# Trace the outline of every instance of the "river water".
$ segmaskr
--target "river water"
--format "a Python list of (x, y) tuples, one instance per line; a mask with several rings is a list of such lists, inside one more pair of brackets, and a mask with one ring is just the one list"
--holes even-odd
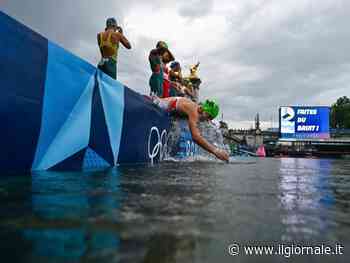
[[(231, 164), (208, 162), (167, 162), (153, 166), (136, 166), (120, 167), (98, 172), (47, 172), (28, 175), (2, 176), (0, 180), (0, 240), (1, 262), (176, 262), (280, 262), (289, 256), (289, 262), (347, 262), (350, 243), (350, 160), (306, 159), (252, 159), (235, 159)], [(249, 256), (244, 253), (244, 246), (251, 245), (291, 246), (319, 246), (323, 243), (332, 246), (339, 244), (343, 246), (342, 255), (289, 255), (285, 249), (283, 255), (265, 256)], [(228, 252), (228, 246), (234, 243), (240, 244), (240, 254), (232, 257)]]

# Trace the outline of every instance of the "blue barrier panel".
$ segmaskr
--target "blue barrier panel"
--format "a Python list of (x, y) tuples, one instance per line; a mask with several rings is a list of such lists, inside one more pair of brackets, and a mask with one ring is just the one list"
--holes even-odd
[(159, 139), (151, 136), (151, 130), (155, 128), (160, 131), (169, 129), (170, 121), (168, 114), (155, 107), (147, 98), (131, 90), (103, 73), (90, 64), (51, 42), (4, 14), (0, 12), (0, 33), (2, 37), (0, 44), (0, 85), (2, 93), (0, 100), (0, 116), (3, 127), (0, 132), (1, 153), (0, 164), (0, 170), (4, 171), (19, 170), (61, 170), (102, 168), (119, 164), (158, 161), (160, 152), (155, 156), (150, 156), (150, 152), (159, 147)]
[(15, 168), (23, 170), (30, 170), (34, 157), (41, 124), (42, 107), (46, 73), (47, 57), (47, 40), (24, 26), (16, 22), (6, 15), (0, 12), (0, 88), (1, 92), (0, 101), (0, 119), (1, 123), (0, 136), (0, 170), (12, 170)]
[[(151, 160), (158, 160), (160, 155), (158, 147), (159, 143), (165, 144), (165, 138), (161, 138), (162, 133), (170, 128), (170, 119), (169, 114), (161, 110), (150, 101), (145, 100), (142, 96), (131, 90), (126, 88), (125, 91), (125, 106), (123, 123), (123, 127), (118, 163), (130, 163), (136, 160), (139, 162), (148, 162)], [(152, 153), (156, 153), (156, 150), (158, 154), (152, 155)], [(146, 138), (146, 144), (143, 142)], [(156, 132), (152, 132), (152, 127), (153, 129)]]
[(193, 140), (192, 137), (188, 124), (187, 120), (183, 119), (179, 119), (180, 133), (180, 137), (178, 141), (177, 148), (177, 152), (175, 156), (175, 157), (180, 158), (185, 158), (196, 155), (198, 151), (197, 152), (197, 147), (198, 147)]
[(95, 83), (95, 76), (96, 69), (91, 65), (54, 44), (49, 43), (48, 47), (48, 59), (42, 115), (42, 122), (40, 136), (33, 166), (33, 170), (45, 170), (52, 167), (76, 153), (87, 147), (89, 141), (91, 117), (92, 110), (91, 105)]

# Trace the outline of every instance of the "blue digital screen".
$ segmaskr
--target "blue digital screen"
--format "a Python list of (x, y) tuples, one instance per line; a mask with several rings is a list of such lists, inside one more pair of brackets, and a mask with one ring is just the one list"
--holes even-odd
[(308, 139), (323, 139), (330, 138), (329, 123), (330, 108), (329, 107), (291, 106), (287, 106), (283, 107), (280, 107), (280, 116), (279, 120), (280, 128), (280, 137), (283, 138)]

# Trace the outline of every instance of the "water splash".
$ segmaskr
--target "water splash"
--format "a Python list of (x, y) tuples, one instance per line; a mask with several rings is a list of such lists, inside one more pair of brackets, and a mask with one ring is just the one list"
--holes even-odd
[[(183, 161), (187, 162), (200, 161), (209, 161), (220, 162), (217, 158), (196, 144), (193, 140), (189, 129), (187, 119), (174, 118), (172, 121), (172, 125), (169, 132), (168, 141), (168, 156), (167, 161)], [(203, 137), (209, 142), (219, 148), (226, 151), (230, 152), (229, 146), (224, 144), (224, 139), (220, 129), (212, 122), (199, 122), (198, 127)]]

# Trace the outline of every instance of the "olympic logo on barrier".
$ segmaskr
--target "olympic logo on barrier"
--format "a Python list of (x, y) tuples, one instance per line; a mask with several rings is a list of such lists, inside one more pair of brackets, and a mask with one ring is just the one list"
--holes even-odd
[[(159, 158), (160, 161), (163, 160), (167, 153), (167, 131), (164, 129), (160, 135), (160, 133), (157, 127), (153, 126), (150, 131), (148, 141), (148, 154), (151, 161), (152, 166), (154, 162), (154, 158), (159, 154), (160, 157)], [(155, 133), (157, 137), (157, 142), (154, 146), (151, 153), (151, 141), (153, 133)]]

